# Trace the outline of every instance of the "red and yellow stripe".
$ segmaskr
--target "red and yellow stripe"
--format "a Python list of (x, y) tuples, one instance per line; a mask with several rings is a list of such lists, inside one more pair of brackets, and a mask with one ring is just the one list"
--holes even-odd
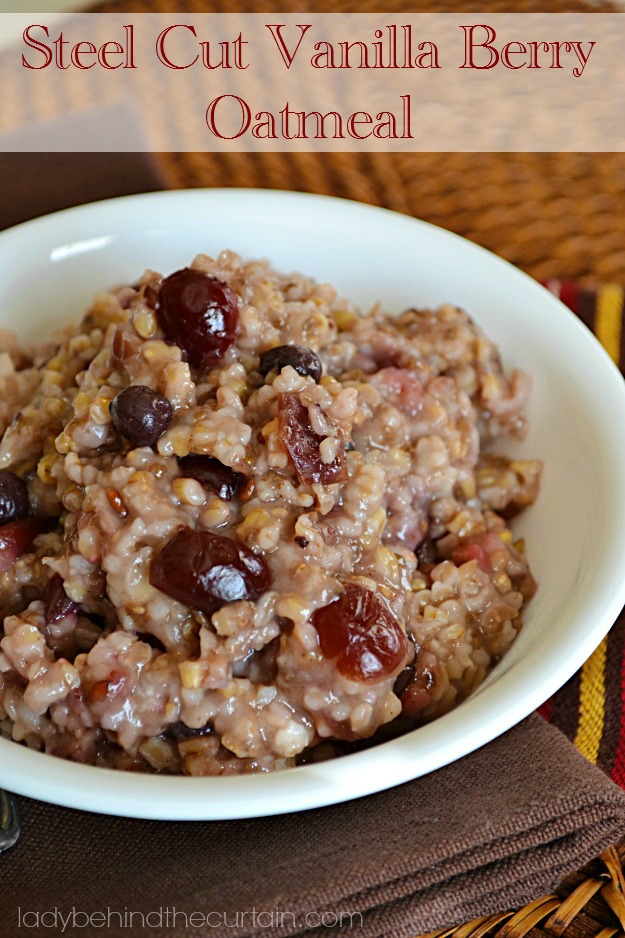
[(574, 742), (579, 751), (592, 763), (597, 763), (601, 741), (603, 736), (605, 720), (605, 678), (607, 643), (607, 636), (592, 655), (585, 663), (582, 668), (580, 678), (579, 709), (579, 720)]
[[(581, 753), (593, 763), (606, 760), (610, 764), (606, 768), (612, 768), (614, 779), (625, 787), (625, 661), (621, 648), (620, 663), (608, 661), (609, 637), (606, 637), (583, 666), (578, 676), (578, 707), (574, 743)], [(623, 329), (622, 325), (624, 293), (622, 286), (606, 285), (600, 288), (594, 298), (594, 315), (588, 315), (588, 304), (582, 301), (587, 300), (590, 294), (571, 284), (552, 284), (548, 286), (593, 329), (597, 337), (614, 362), (619, 366), (624, 361), (623, 350)], [(617, 716), (621, 728), (617, 746), (611, 745), (612, 753), (602, 753), (606, 727), (606, 688), (607, 670), (610, 666), (614, 669), (620, 666), (621, 676), (621, 711)], [(558, 694), (542, 712), (555, 718), (558, 708)]]
[(621, 355), (623, 296), (623, 290), (621, 286), (608, 284), (601, 287), (598, 292), (595, 319), (595, 334), (605, 349), (616, 364), (620, 365)]

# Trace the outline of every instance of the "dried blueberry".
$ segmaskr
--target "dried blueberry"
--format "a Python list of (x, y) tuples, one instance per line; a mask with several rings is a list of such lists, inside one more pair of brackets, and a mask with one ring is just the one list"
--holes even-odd
[(312, 377), (314, 381), (318, 382), (322, 374), (322, 365), (320, 359), (310, 348), (291, 345), (285, 345), (268, 350), (261, 354), (259, 361), (259, 371), (265, 376), (271, 372), (279, 373), (285, 366), (292, 366), (300, 375)]
[(173, 417), (173, 409), (169, 400), (157, 392), (143, 385), (129, 386), (117, 395), (110, 405), (110, 411), (113, 423), (118, 432), (136, 446), (153, 446), (168, 427)]
[(217, 495), (224, 500), (231, 500), (237, 496), (247, 481), (245, 476), (226, 466), (215, 458), (208, 456), (191, 454), (178, 460), (181, 471), (184, 477), (192, 478), (199, 482), (204, 488)]
[(176, 742), (183, 742), (192, 739), (212, 734), (213, 731), (210, 723), (198, 728), (188, 727), (183, 721), (177, 721), (169, 726), (167, 730), (167, 735), (171, 736)]
[(19, 476), (8, 470), (0, 470), (0, 524), (15, 521), (28, 515), (29, 511), (29, 505), (27, 485)]
[(393, 688), (393, 693), (400, 699), (402, 696), (413, 681), (416, 673), (416, 666), (414, 658), (413, 661), (406, 665), (396, 678)]

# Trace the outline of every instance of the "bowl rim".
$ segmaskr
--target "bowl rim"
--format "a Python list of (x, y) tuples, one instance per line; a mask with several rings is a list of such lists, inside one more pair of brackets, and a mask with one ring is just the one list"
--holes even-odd
[[(507, 707), (488, 706), (502, 688), (496, 683), (477, 692), (450, 713), (399, 738), (341, 758), (264, 775), (195, 778), (128, 773), (56, 759), (0, 737), (0, 785), (19, 794), (60, 805), (104, 814), (160, 820), (225, 820), (289, 813), (353, 800), (399, 785), (456, 761), (505, 732), (537, 708), (574, 674), (604, 637), (625, 604), (625, 551), (612, 557), (611, 588), (603, 593), (590, 628), (578, 630), (577, 643), (557, 659), (565, 636), (553, 634), (545, 650), (533, 649), (506, 673)], [(190, 201), (273, 203), (272, 211), (297, 206), (299, 210), (351, 212), (355, 223), (405, 225), (407, 229), (425, 231), (430, 237), (473, 256), (482, 267), (497, 271), (531, 295), (576, 338), (602, 375), (606, 395), (611, 393), (611, 419), (625, 421), (625, 381), (613, 361), (582, 322), (542, 285), (500, 257), (455, 233), (415, 218), (361, 202), (322, 195), (270, 189), (211, 188), (153, 192), (90, 203), (34, 219), (0, 233), (0, 256), (13, 243), (26, 245), (33, 235), (43, 243), (61, 231), (102, 226), (110, 212), (135, 210), (165, 203), (182, 209)], [(617, 527), (625, 528), (625, 487), (615, 490), (610, 545), (617, 546)], [(625, 465), (625, 437), (613, 439), (613, 465)], [(443, 733), (453, 720), (455, 734)]]

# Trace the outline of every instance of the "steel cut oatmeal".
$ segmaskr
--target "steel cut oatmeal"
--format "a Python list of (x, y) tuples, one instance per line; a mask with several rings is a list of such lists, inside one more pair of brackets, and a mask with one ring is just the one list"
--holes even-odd
[(536, 588), (520, 541), (515, 541), (507, 522), (537, 497), (541, 463), (493, 455), (489, 446), (500, 437), (524, 435), (530, 379), (519, 370), (506, 377), (496, 348), (463, 311), (448, 304), (436, 310), (408, 309), (395, 319), (378, 306), (364, 317), (329, 286), (224, 252), (215, 260), (203, 255), (166, 278), (148, 270), (138, 284), (99, 295), (78, 326), (68, 327), (46, 348), (22, 349), (5, 333), (0, 356), (0, 594), (0, 728), (7, 737), (57, 756), (121, 769), (211, 775), (272, 770), (342, 753), (398, 733), (446, 712), (470, 693), (511, 645), (521, 626), (521, 610)]

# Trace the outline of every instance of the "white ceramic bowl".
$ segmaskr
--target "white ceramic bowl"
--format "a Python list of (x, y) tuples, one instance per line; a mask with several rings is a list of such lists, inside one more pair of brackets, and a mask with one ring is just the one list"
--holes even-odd
[(356, 203), (295, 193), (245, 190), (196, 190), (145, 195), (89, 205), (31, 222), (0, 235), (0, 325), (13, 327), (25, 338), (44, 337), (53, 326), (78, 316), (97, 290), (133, 279), (147, 267), (171, 273), (201, 251), (215, 253), (227, 246), (249, 257), (266, 257), (281, 270), (299, 270), (331, 283), (366, 308), (379, 298), (391, 310), (450, 301), (468, 309), (487, 333), (499, 343), (507, 366), (521, 365), (536, 377), (529, 437), (509, 450), (542, 458), (546, 465), (540, 500), (514, 526), (526, 538), (530, 560), (540, 586), (526, 613), (524, 629), (509, 653), (472, 697), (450, 714), (401, 738), (351, 756), (267, 776), (212, 778), (164, 777), (122, 773), (65, 762), (0, 739), (0, 786), (31, 797), (98, 812), (157, 819), (227, 819), (291, 812), (357, 798), (429, 773), (485, 744), (521, 720), (560, 687), (590, 655), (625, 604), (625, 485), (621, 482), (625, 456), (625, 386), (618, 371), (587, 329), (545, 289), (499, 258), (450, 233), (397, 214)]

